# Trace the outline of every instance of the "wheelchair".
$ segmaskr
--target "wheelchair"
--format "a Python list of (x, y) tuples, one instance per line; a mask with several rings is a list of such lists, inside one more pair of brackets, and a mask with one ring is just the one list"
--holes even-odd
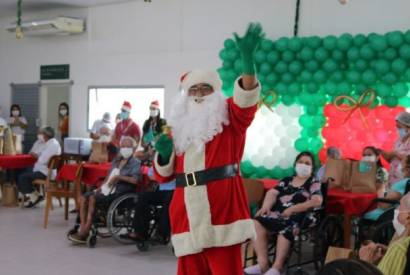
[[(290, 270), (295, 270), (291, 273), (301, 275), (308, 274), (302, 267), (308, 264), (313, 264), (317, 272), (324, 264), (325, 259), (329, 246), (343, 246), (343, 229), (340, 217), (332, 215), (327, 215), (325, 211), (325, 206), (327, 202), (327, 196), (328, 182), (325, 183), (322, 183), (321, 188), (323, 199), (322, 206), (318, 208), (308, 211), (305, 219), (301, 224), (301, 228), (294, 235), (294, 242), (292, 242), (288, 258), (285, 264), (286, 268), (286, 274), (290, 274)], [(268, 247), (268, 252), (269, 262), (272, 263), (275, 256), (276, 240), (277, 234), (271, 236)], [(248, 248), (251, 242), (247, 242), (245, 246), (244, 266), (246, 266), (247, 262), (251, 260), (251, 264), (256, 264), (256, 255), (248, 256)], [(312, 252), (312, 258), (308, 260), (303, 261), (302, 256), (303, 243), (309, 246)], [(313, 215), (317, 217), (317, 221), (308, 227), (308, 215)], [(296, 259), (293, 258), (295, 254)]]
[[(377, 220), (366, 219), (365, 217), (360, 218), (355, 221), (354, 224), (355, 249), (359, 249), (362, 242), (366, 240), (370, 240), (387, 245), (394, 233), (394, 228), (392, 223), (394, 216), (394, 211), (401, 201), (397, 200), (394, 200), (382, 198), (376, 198), (366, 212), (366, 213), (376, 206), (378, 202), (379, 203), (384, 203), (392, 205), (383, 212)], [(406, 195), (410, 190), (410, 180), (408, 180), (406, 184), (405, 191)]]

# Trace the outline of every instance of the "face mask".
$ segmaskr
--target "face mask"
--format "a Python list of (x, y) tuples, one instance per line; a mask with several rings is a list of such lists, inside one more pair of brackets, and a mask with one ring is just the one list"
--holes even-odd
[(98, 142), (103, 143), (109, 143), (111, 141), (111, 137), (108, 135), (101, 135), (98, 140)]
[(358, 168), (360, 173), (367, 173), (371, 171), (372, 167), (371, 163), (368, 161), (363, 161), (363, 160), (359, 162), (359, 166)]
[(62, 109), (59, 111), (60, 115), (64, 116), (67, 115), (67, 110), (66, 109)]
[(133, 153), (133, 149), (128, 147), (124, 147), (120, 149), (120, 153), (123, 158), (127, 158), (131, 157)]
[(310, 176), (312, 171), (312, 167), (309, 165), (297, 163), (295, 169), (297, 176), (298, 176), (302, 178), (306, 178)]
[(406, 228), (405, 226), (401, 224), (398, 220), (398, 216), (400, 212), (398, 209), (395, 209), (394, 212), (393, 227), (394, 225), (395, 230), (399, 236), (402, 235)]
[(37, 137), (39, 141), (44, 142), (45, 140), (44, 139), (44, 135), (40, 134), (38, 134)]
[(125, 120), (129, 118), (129, 113), (127, 112), (121, 112), (120, 116), (122, 120)]
[(399, 128), (398, 131), (398, 133), (401, 139), (402, 139), (407, 136), (407, 130), (403, 128)]
[(159, 110), (157, 109), (153, 110), (150, 110), (150, 117), (157, 117), (159, 114)]
[(376, 162), (376, 156), (372, 155), (373, 156), (363, 156), (362, 159), (363, 162)]
[(12, 116), (16, 117), (20, 115), (20, 112), (17, 110), (13, 110), (12, 112)]

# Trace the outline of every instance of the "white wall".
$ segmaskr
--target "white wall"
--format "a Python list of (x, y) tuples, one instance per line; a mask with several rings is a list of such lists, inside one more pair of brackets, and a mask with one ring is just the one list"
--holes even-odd
[[(166, 90), (166, 115), (173, 99), (177, 94), (179, 77), (185, 71), (196, 68), (216, 68), (220, 66), (218, 54), (223, 45), (223, 41), (235, 31), (243, 32), (248, 22), (253, 21), (261, 22), (269, 38), (275, 39), (281, 36), (291, 36), (293, 31), (293, 20), (296, 0), (153, 0), (151, 4), (140, 1), (78, 10), (49, 12), (44, 14), (25, 15), (25, 19), (39, 19), (61, 14), (78, 16), (88, 18), (87, 33), (79, 36), (65, 37), (37, 38), (27, 37), (17, 42), (12, 35), (3, 30), (3, 25), (16, 19), (12, 18), (0, 19), (0, 105), (7, 110), (10, 103), (10, 90), (9, 83), (31, 83), (39, 81), (39, 68), (41, 64), (55, 64), (70, 63), (72, 85), (71, 106), (77, 106), (71, 113), (71, 134), (86, 136), (87, 87), (91, 85), (164, 85)], [(337, 0), (302, 0), (300, 26), (300, 35), (354, 33), (386, 32), (392, 30), (404, 30), (410, 27), (410, 0), (352, 0), (347, 6), (341, 6)]]

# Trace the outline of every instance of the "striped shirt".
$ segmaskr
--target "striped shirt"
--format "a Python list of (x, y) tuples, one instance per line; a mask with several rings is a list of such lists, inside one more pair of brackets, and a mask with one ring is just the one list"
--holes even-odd
[(391, 244), (388, 249), (378, 266), (379, 270), (385, 275), (403, 275), (407, 260), (407, 251), (409, 247), (410, 241), (410, 237), (406, 237)]

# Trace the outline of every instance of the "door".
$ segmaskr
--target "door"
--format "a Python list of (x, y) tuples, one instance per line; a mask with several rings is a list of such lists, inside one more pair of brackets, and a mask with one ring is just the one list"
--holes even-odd
[(30, 150), (37, 138), (37, 130), (39, 126), (40, 128), (39, 121), (39, 84), (11, 84), (12, 92), (12, 104), (17, 104), (21, 107), (22, 115), (26, 118), (28, 123), (28, 127), (25, 134), (23, 144), (25, 154)]

